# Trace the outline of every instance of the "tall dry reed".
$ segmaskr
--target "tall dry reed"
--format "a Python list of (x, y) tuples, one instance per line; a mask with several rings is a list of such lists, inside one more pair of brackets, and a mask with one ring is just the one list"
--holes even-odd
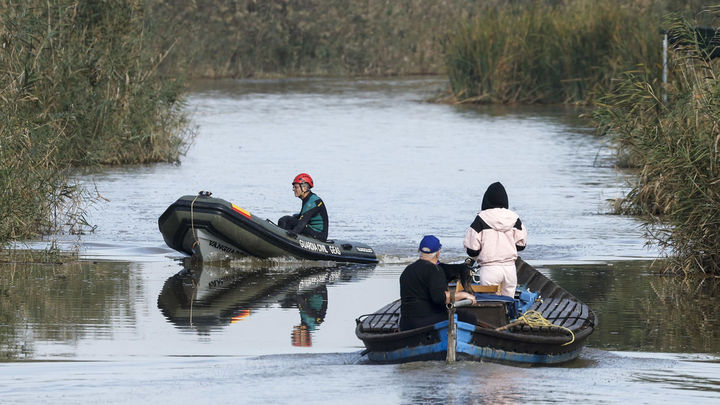
[[(444, 69), (441, 40), (456, 21), (468, 18), (478, 8), (477, 3), (464, 0), (440, 0), (428, 1), (406, 0), (312, 0), (302, 1), (280, 0), (248, 0), (226, 1), (204, 0), (156, 0), (151, 2), (153, 18), (162, 27), (183, 27), (178, 38), (178, 52), (173, 55), (188, 66), (190, 76), (199, 77), (248, 77), (358, 75), (380, 76), (418, 74), (442, 74)], [(502, 0), (492, 0), (492, 3), (504, 4)]]
[(456, 101), (494, 103), (588, 103), (599, 91), (611, 88), (613, 78), (621, 72), (641, 63), (653, 69), (659, 60), (657, 27), (650, 16), (646, 17), (639, 13), (640, 8), (637, 4), (610, 0), (579, 0), (564, 2), (528, 1), (511, 3), (504, 7), (490, 7), (470, 20), (462, 22), (445, 42), (446, 65), (452, 92)]
[(176, 161), (191, 136), (183, 109), (183, 85), (181, 80), (160, 75), (157, 70), (168, 52), (153, 44), (154, 32), (140, 0), (97, 2), (70, 0), (33, 0), (21, 2), (0, 1), (0, 207), (0, 243), (55, 231), (62, 227), (83, 225), (83, 201), (87, 201), (82, 189), (72, 180), (71, 168), (80, 165), (116, 164), (167, 161)]
[(669, 64), (670, 72), (668, 84), (664, 87), (657, 78), (629, 71), (613, 92), (605, 95), (594, 114), (598, 127), (604, 132), (612, 135), (622, 153), (630, 157), (639, 169), (639, 174), (623, 204), (624, 212), (641, 215), (644, 219), (648, 235), (672, 258), (670, 270), (685, 274), (699, 272), (710, 274), (720, 274), (720, 168), (720, 81), (718, 61), (710, 60), (694, 29), (695, 23), (679, 17), (670, 17), (665, 22), (672, 36), (680, 39), (678, 45), (671, 47)]

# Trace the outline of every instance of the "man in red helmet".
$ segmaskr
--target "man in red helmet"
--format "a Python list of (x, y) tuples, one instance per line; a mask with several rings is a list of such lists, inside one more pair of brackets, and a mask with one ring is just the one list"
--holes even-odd
[(314, 185), (311, 176), (305, 173), (301, 173), (295, 177), (292, 183), (294, 195), (302, 200), (301, 210), (300, 213), (288, 216), (284, 216), (278, 220), (278, 225), (282, 228), (288, 230), (290, 234), (303, 234), (322, 241), (327, 241), (329, 221), (326, 208), (322, 200), (310, 190)]

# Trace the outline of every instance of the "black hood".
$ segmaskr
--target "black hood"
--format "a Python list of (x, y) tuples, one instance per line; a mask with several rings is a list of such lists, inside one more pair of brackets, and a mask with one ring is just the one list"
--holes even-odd
[(508, 208), (508, 197), (505, 189), (503, 185), (499, 182), (495, 182), (490, 185), (486, 191), (483, 197), (481, 209), (483, 210), (495, 208)]

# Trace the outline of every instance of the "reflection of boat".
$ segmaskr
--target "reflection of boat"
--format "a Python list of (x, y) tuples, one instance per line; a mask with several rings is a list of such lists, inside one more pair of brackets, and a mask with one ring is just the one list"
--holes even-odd
[[(540, 364), (560, 363), (574, 359), (580, 354), (586, 339), (593, 331), (598, 319), (590, 308), (521, 259), (517, 259), (518, 289), (515, 300), (506, 303), (502, 301), (479, 299), (477, 305), (457, 309), (456, 357), (461, 360), (489, 360), (506, 362)], [(389, 363), (445, 359), (448, 347), (448, 320), (424, 327), (406, 331), (398, 332), (400, 305), (399, 300), (387, 305), (372, 314), (364, 315), (357, 319), (356, 334), (365, 344), (368, 357), (372, 362)], [(545, 320), (540, 319), (540, 326), (528, 318), (539, 313)]]
[(367, 276), (374, 270), (374, 266), (351, 264), (346, 264), (331, 268), (319, 267), (309, 267), (310, 263), (302, 262), (274, 264), (264, 261), (248, 261), (232, 266), (214, 266), (204, 263), (189, 265), (166, 281), (158, 298), (158, 306), (165, 317), (178, 327), (204, 332), (208, 332), (244, 319), (251, 315), (255, 309), (267, 307), (278, 302), (284, 308), (298, 307), (302, 324), (308, 332), (312, 332), (323, 321), (327, 307), (327, 297), (326, 286), (333, 283), (350, 281)]
[(363, 263), (378, 263), (375, 252), (370, 246), (360, 243), (337, 240), (324, 242), (302, 235), (293, 234), (277, 226), (268, 219), (263, 220), (230, 202), (202, 194), (197, 196), (185, 195), (168, 207), (158, 220), (160, 230), (167, 245), (177, 251), (189, 254), (197, 253), (203, 261), (213, 261), (248, 256), (263, 258), (290, 257), (301, 259), (340, 262)]

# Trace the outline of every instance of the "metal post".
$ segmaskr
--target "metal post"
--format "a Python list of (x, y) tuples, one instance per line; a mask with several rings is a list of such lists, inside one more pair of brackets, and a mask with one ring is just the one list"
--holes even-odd
[(663, 38), (663, 62), (662, 85), (662, 97), (663, 103), (667, 103), (667, 92), (666, 88), (667, 86), (667, 56), (668, 36), (666, 31)]

